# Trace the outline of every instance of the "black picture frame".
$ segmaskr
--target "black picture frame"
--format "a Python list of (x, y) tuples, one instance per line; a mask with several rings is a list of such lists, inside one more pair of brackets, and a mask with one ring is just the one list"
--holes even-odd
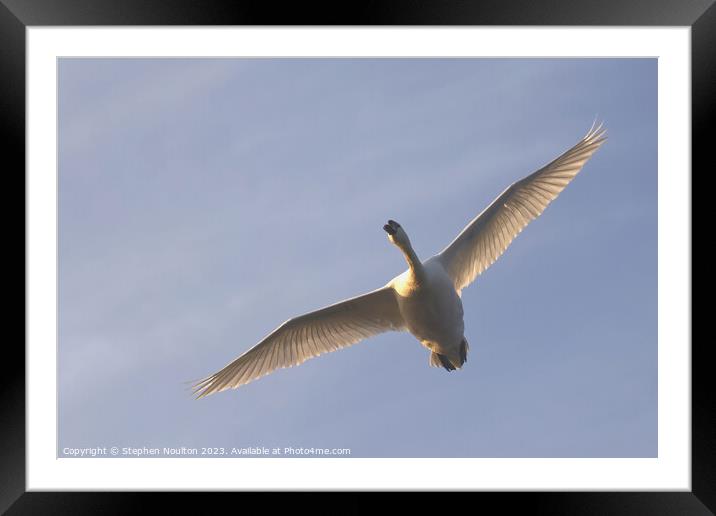
[[(692, 61), (692, 169), (714, 169), (709, 156), (708, 127), (714, 124), (716, 97), (716, 7), (713, 0), (601, 0), (483, 1), (399, 0), (323, 3), (288, 3), (280, 8), (270, 3), (254, 1), (128, 0), (0, 0), (0, 114), (3, 152), (7, 165), (5, 177), (18, 181), (25, 197), (25, 28), (32, 26), (158, 25), (520, 25), (691, 26)], [(707, 356), (710, 342), (692, 338), (692, 492), (588, 492), (470, 493), (480, 503), (499, 504), (501, 511), (521, 510), (541, 514), (711, 514), (716, 512), (716, 406), (712, 393), (716, 391)], [(176, 502), (186, 509), (186, 495), (172, 497), (165, 493), (113, 493), (25, 492), (25, 347), (19, 340), (7, 339), (3, 345), (4, 385), (0, 392), (0, 433), (0, 510), (13, 514), (71, 514), (120, 512), (128, 515), (146, 507), (150, 497), (160, 497), (166, 511)], [(421, 495), (410, 498), (427, 510), (433, 502), (436, 508), (447, 510), (445, 494), (430, 501)], [(372, 502), (353, 501), (354, 507), (372, 510)], [(25, 228), (23, 223), (23, 268), (25, 263)], [(203, 513), (212, 507), (202, 502)], [(245, 497), (246, 493), (221, 495)], [(456, 503), (452, 493), (449, 505)]]

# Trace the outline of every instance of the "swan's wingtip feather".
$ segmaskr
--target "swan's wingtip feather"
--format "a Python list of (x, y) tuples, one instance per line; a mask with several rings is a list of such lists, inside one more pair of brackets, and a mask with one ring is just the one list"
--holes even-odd
[(216, 387), (212, 385), (212, 384), (216, 377), (216, 375), (211, 375), (195, 382), (191, 387), (192, 389), (192, 394), (194, 394), (194, 399), (200, 399), (209, 395), (214, 392), (213, 388)]
[(600, 121), (597, 125), (598, 115), (594, 120), (590, 128), (587, 132), (583, 139), (585, 141), (594, 141), (600, 139), (606, 139), (606, 129), (604, 126), (604, 120)]
[(595, 115), (592, 124), (587, 132), (587, 136), (589, 136), (592, 132), (597, 122), (598, 116), (599, 115)]

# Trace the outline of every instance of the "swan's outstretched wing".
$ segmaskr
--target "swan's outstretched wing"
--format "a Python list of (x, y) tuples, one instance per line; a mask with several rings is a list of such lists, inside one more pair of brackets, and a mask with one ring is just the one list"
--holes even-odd
[(594, 125), (581, 141), (544, 167), (510, 186), (481, 213), (467, 225), (454, 241), (437, 256), (452, 279), (458, 291), (467, 286), (479, 275), (498, 259), (514, 239), (528, 223), (540, 215), (550, 202), (555, 199), (583, 167), (586, 162), (606, 139), (605, 132), (601, 125), (595, 128)]
[(246, 384), (277, 369), (298, 365), (310, 358), (346, 347), (383, 332), (403, 329), (404, 324), (392, 286), (382, 288), (288, 320), (267, 336), (259, 343), (216, 373), (194, 384), (194, 391), (198, 398)]

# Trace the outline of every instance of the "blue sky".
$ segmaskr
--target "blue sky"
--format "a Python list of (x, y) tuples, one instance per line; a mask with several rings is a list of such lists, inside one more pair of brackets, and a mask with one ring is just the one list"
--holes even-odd
[[(657, 450), (657, 61), (650, 59), (63, 59), (59, 63), (59, 446), (290, 447), (351, 448), (351, 457), (654, 457)], [(183, 383), (218, 370), (288, 318), (381, 286), (406, 268), (402, 256), (388, 241), (381, 227), (389, 217), (402, 223), (422, 260), (439, 251), (504, 188), (570, 148), (587, 130), (596, 116), (605, 121), (610, 138), (560, 196), (462, 296), (470, 356), (464, 369), (454, 373), (428, 367), (428, 352), (408, 333), (386, 334), (272, 374), (243, 387), (195, 401)]]

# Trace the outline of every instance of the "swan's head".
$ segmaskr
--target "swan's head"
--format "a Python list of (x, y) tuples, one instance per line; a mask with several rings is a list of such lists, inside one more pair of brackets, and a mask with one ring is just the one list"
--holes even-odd
[(396, 222), (390, 219), (387, 224), (382, 227), (388, 234), (388, 238), (391, 242), (399, 247), (403, 247), (406, 245), (411, 245), (407, 235), (402, 227)]

